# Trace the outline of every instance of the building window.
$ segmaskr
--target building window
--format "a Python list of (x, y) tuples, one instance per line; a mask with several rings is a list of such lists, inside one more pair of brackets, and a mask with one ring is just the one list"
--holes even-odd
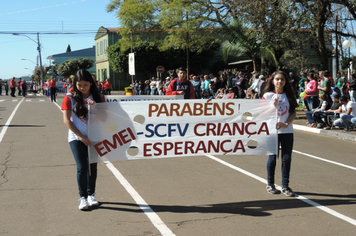
[(107, 42), (106, 38), (104, 41), (104, 54), (106, 54)]
[(104, 54), (103, 53), (103, 41), (101, 41), (100, 44), (100, 55)]
[(99, 57), (99, 44), (98, 42), (96, 48), (97, 54)]

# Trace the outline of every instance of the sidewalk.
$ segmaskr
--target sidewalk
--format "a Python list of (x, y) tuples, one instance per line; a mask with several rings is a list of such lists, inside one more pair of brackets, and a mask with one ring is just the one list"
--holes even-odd
[(307, 111), (297, 111), (297, 117), (293, 122), (293, 126), (295, 130), (297, 130), (309, 132), (326, 135), (336, 137), (341, 139), (345, 139), (353, 141), (356, 141), (356, 131), (344, 132), (344, 131), (337, 128), (333, 128), (332, 130), (327, 130), (316, 128), (314, 128), (308, 127), (307, 121), (305, 113)]

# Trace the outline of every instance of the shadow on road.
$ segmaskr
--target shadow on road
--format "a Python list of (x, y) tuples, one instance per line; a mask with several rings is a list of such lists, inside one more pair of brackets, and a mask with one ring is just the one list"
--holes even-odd
[[(8, 125), (8, 127), (14, 127), (27, 128), (25, 127), (30, 128), (35, 128), (42, 127), (46, 127), (46, 125)], [(4, 127), (6, 125), (0, 125), (0, 127)]]
[[(264, 200), (258, 201), (236, 202), (216, 204), (212, 204), (193, 206), (171, 205), (156, 205), (142, 206), (143, 208), (150, 207), (155, 212), (190, 213), (221, 213), (236, 214), (260, 217), (272, 215), (269, 211), (278, 210), (291, 209), (311, 207), (313, 206), (295, 198), (288, 198), (286, 199)], [(301, 195), (336, 197), (332, 199), (309, 199), (321, 205), (325, 206), (348, 205), (356, 204), (356, 195), (334, 195), (326, 194), (304, 193), (298, 193)], [(142, 213), (142, 211), (137, 204), (113, 202), (101, 202), (98, 209), (102, 209), (122, 211)], [(351, 198), (346, 200), (345, 198)]]

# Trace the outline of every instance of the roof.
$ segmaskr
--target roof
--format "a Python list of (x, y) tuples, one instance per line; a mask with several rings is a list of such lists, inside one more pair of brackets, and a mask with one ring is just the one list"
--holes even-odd
[(92, 46), (92, 47), (79, 50), (68, 52), (58, 54), (54, 54), (47, 57), (47, 59), (53, 59), (55, 57), (74, 57), (72, 58), (79, 57), (91, 57), (95, 56), (95, 46)]
[(100, 27), (99, 28), (95, 37), (95, 41), (96, 40), (110, 33), (117, 33), (117, 32), (119, 28), (106, 28), (102, 26)]

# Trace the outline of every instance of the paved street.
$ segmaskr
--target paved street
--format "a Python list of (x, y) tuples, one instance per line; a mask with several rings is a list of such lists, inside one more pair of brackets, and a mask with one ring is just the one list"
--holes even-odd
[[(207, 236), (220, 235), (355, 235), (356, 225), (356, 175), (355, 142), (348, 139), (342, 139), (326, 134), (316, 134), (311, 132), (295, 130), (290, 187), (299, 195), (290, 199), (283, 195), (271, 195), (266, 192), (266, 170), (267, 156), (206, 156), (169, 158), (149, 160), (121, 161), (98, 165), (97, 196), (101, 204), (100, 208), (85, 212), (78, 210), (79, 199), (76, 181), (76, 166), (67, 141), (67, 129), (62, 120), (61, 104), (64, 96), (59, 95), (56, 103), (52, 103), (47, 97), (39, 96), (18, 97), (0, 96), (0, 197), (1, 201), (0, 228), (1, 235), (147, 235)], [(280, 167), (276, 168), (276, 182), (279, 186), (281, 181)], [(356, 135), (355, 131), (347, 135)]]

